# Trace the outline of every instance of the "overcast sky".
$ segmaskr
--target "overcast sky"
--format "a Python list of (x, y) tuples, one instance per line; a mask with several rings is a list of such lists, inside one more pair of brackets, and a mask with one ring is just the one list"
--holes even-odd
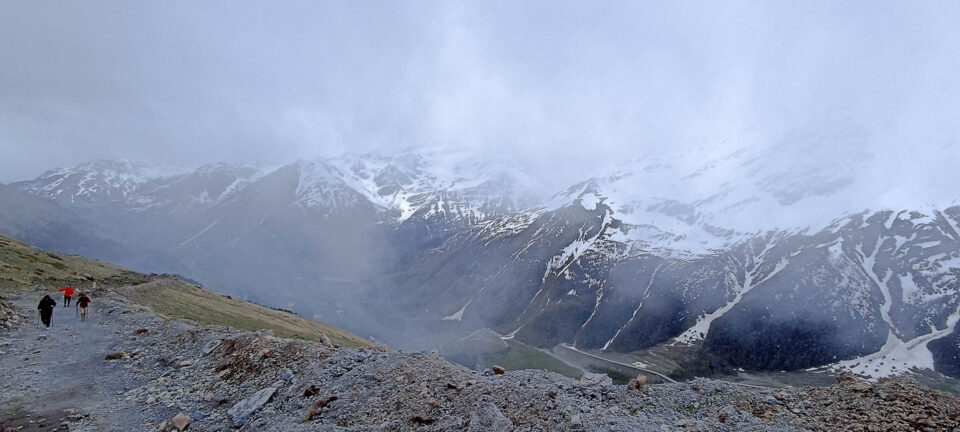
[(514, 156), (541, 168), (598, 167), (628, 156), (694, 148), (754, 130), (765, 131), (755, 140), (774, 142), (783, 131), (840, 120), (867, 132), (875, 151), (898, 148), (901, 153), (953, 151), (960, 112), (960, 4), (953, 2), (854, 1), (670, 2), (361, 1), (295, 2), (70, 2), (25, 0), (0, 2), (0, 183), (31, 178), (49, 168), (102, 158), (124, 158), (195, 164), (215, 161), (277, 163), (345, 152), (443, 144)]

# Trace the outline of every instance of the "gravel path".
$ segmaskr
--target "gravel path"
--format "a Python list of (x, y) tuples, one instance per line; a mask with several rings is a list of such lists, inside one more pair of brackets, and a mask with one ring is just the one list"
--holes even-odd
[(116, 301), (100, 301), (96, 297), (90, 308), (86, 322), (81, 322), (74, 307), (57, 307), (53, 315), (51, 327), (46, 329), (37, 320), (36, 306), (40, 297), (36, 294), (26, 294), (13, 299), (19, 311), (22, 324), (15, 329), (0, 334), (0, 428), (25, 431), (75, 430), (106, 431), (129, 431), (132, 425), (142, 425), (152, 417), (117, 394), (142, 384), (146, 380), (127, 369), (117, 368), (104, 360), (106, 355), (115, 351), (123, 340), (121, 333), (104, 314), (108, 307), (116, 307)]

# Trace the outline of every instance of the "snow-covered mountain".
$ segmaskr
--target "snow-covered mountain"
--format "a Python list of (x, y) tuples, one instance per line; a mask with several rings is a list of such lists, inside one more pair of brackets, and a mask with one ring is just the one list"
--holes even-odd
[[(299, 174), (295, 191), (296, 205), (331, 212), (360, 204), (373, 204), (384, 216), (384, 221), (399, 224), (414, 217), (456, 219), (470, 224), (538, 204), (544, 187), (523, 168), (512, 162), (479, 162), (466, 152), (442, 148), (410, 149), (394, 155), (370, 153), (300, 161), (283, 168), (294, 168)], [(96, 207), (108, 204), (130, 211), (175, 211), (223, 205), (234, 199), (248, 186), (280, 168), (249, 165), (214, 164), (197, 168), (155, 165), (141, 162), (102, 160), (82, 164), (75, 167), (50, 170), (32, 181), (19, 182), (15, 186), (29, 193), (67, 205)]]
[[(589, 209), (578, 203), (552, 211), (511, 216), (482, 224), (448, 240), (407, 273), (392, 278), (387, 285), (416, 293), (408, 306), (435, 310), (437, 318), (488, 326), (511, 337), (545, 347), (567, 342), (583, 349), (629, 352), (662, 344), (697, 345), (704, 355), (722, 364), (752, 369), (789, 370), (835, 364), (854, 369), (863, 374), (879, 376), (915, 367), (933, 368), (956, 375), (960, 349), (960, 289), (960, 206), (925, 213), (889, 210), (852, 214), (817, 232), (797, 231), (768, 232), (711, 254), (679, 257), (635, 250), (618, 240), (620, 225), (611, 209), (601, 204)], [(851, 360), (883, 350), (886, 369)]]
[[(606, 173), (575, 184), (546, 203), (548, 208), (556, 208), (582, 198), (587, 205), (601, 200), (625, 226), (622, 241), (629, 243), (636, 242), (640, 248), (662, 254), (698, 255), (729, 247), (757, 234), (772, 231), (818, 230), (832, 223), (836, 218), (866, 210), (943, 208), (959, 204), (957, 194), (948, 188), (932, 186), (937, 182), (914, 188), (908, 173), (917, 173), (908, 160), (889, 162), (900, 155), (874, 155), (869, 152), (866, 139), (855, 128), (834, 126), (834, 130), (815, 133), (795, 133), (784, 137), (779, 145), (737, 145), (727, 142), (701, 147), (696, 151), (623, 161)], [(950, 169), (950, 160), (944, 160), (923, 170), (945, 174), (937, 179), (960, 181), (960, 175)], [(878, 167), (901, 167), (895, 171), (878, 171)]]
[(150, 245), (166, 256), (178, 256), (176, 268), (151, 269), (189, 274), (213, 287), (265, 303), (293, 308), (388, 341), (417, 321), (463, 329), (491, 328), (510, 338), (545, 347), (567, 342), (580, 349), (625, 352), (666, 344), (694, 346), (706, 366), (772, 370), (826, 367), (880, 376), (922, 366), (960, 377), (960, 208), (951, 192), (896, 193), (899, 176), (872, 172), (874, 159), (891, 156), (866, 154), (863, 136), (843, 128), (823, 134), (795, 134), (776, 147), (722, 144), (691, 153), (623, 161), (608, 173), (591, 176), (555, 194), (546, 194), (540, 180), (512, 161), (479, 160), (467, 152), (439, 148), (407, 150), (393, 154), (356, 154), (302, 161), (274, 168), (218, 164), (194, 169), (160, 168), (138, 163), (103, 161), (50, 172), (14, 186), (98, 222), (111, 239), (129, 246)]
[(78, 205), (104, 203), (122, 203), (134, 201), (146, 185), (154, 181), (175, 178), (189, 171), (180, 167), (161, 166), (140, 162), (134, 162), (126, 160), (101, 160), (81, 164), (72, 168), (59, 168), (48, 171), (32, 181), (18, 183), (16, 186), (23, 190), (39, 196), (63, 203), (68, 203)]
[(131, 211), (144, 211), (160, 208), (167, 211), (185, 210), (197, 206), (212, 206), (220, 204), (232, 198), (236, 192), (264, 175), (266, 171), (260, 167), (222, 164), (207, 165), (196, 168), (156, 165), (141, 162), (102, 160), (79, 165), (73, 168), (61, 168), (48, 171), (36, 179), (15, 184), (22, 190), (69, 206), (90, 207), (112, 206)]
[[(305, 303), (303, 293), (309, 289), (338, 295), (351, 289), (343, 287), (386, 271), (392, 271), (452, 233), (485, 220), (505, 215), (536, 203), (543, 188), (513, 162), (478, 161), (468, 153), (449, 149), (413, 149), (393, 154), (355, 154), (301, 161), (279, 167), (216, 164), (194, 168), (158, 167), (126, 161), (99, 161), (47, 172), (36, 179), (11, 185), (60, 205), (99, 224), (97, 228), (131, 247), (151, 247), (180, 258), (177, 268), (151, 268), (124, 262), (146, 271), (162, 270), (191, 275), (213, 286), (263, 302), (286, 305)], [(265, 294), (263, 287), (278, 284), (288, 287), (277, 296)], [(326, 310), (339, 308), (328, 301)]]
[(464, 226), (534, 205), (538, 202), (543, 189), (537, 179), (525, 174), (525, 170), (513, 163), (505, 162), (479, 162), (468, 153), (441, 148), (410, 150), (389, 156), (373, 153), (359, 155), (349, 154), (334, 158), (298, 162), (300, 179), (297, 191), (298, 202), (307, 207), (333, 209), (354, 203), (358, 200), (373, 204), (386, 215), (389, 222), (399, 224), (411, 219), (462, 221)]

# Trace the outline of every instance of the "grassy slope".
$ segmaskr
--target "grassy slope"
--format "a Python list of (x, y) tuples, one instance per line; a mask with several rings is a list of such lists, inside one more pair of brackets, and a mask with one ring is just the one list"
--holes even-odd
[(507, 340), (508, 348), (498, 351), (484, 354), (480, 356), (482, 365), (499, 365), (508, 370), (537, 369), (552, 371), (573, 378), (579, 378), (583, 374), (579, 370), (570, 366), (558, 359), (537, 349), (516, 341)]
[(80, 290), (91, 289), (91, 283), (84, 278), (83, 274), (88, 274), (97, 279), (101, 287), (113, 287), (145, 281), (147, 276), (113, 265), (102, 262), (97, 260), (45, 251), (25, 244), (13, 238), (0, 234), (0, 295), (7, 296), (19, 294), (31, 290), (34, 285), (44, 285), (53, 291), (69, 284)]
[(98, 279), (98, 288), (112, 289), (166, 319), (184, 318), (206, 325), (222, 325), (244, 330), (271, 329), (279, 336), (319, 340), (325, 333), (334, 343), (353, 348), (378, 346), (373, 343), (330, 325), (307, 319), (291, 313), (271, 309), (202, 289), (169, 276), (149, 276), (93, 259), (49, 252), (30, 246), (10, 237), (0, 234), (0, 296), (17, 295), (31, 290), (34, 285), (42, 284), (52, 291), (70, 284), (79, 290), (91, 290), (92, 283), (84, 278), (84, 273)]
[(279, 336), (320, 341), (321, 334), (326, 334), (334, 343), (352, 348), (375, 347), (373, 343), (333, 326), (315, 321), (287, 312), (268, 308), (203, 289), (169, 276), (155, 278), (144, 284), (119, 288), (115, 290), (133, 301), (152, 310), (156, 314), (169, 318), (186, 318), (205, 325), (219, 325), (228, 326), (243, 330), (271, 329)]
[(512, 339), (504, 340), (497, 334), (489, 330), (479, 330), (463, 338), (457, 338), (443, 346), (441, 353), (447, 359), (470, 368), (479, 368), (484, 369), (497, 365), (509, 370), (537, 369), (552, 371), (573, 378), (578, 378), (583, 375), (580, 370), (565, 363), (553, 355)]

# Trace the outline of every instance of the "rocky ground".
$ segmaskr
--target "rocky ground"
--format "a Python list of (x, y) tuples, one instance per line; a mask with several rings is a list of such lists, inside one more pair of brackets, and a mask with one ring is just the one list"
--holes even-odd
[(267, 332), (241, 332), (222, 327), (203, 327), (187, 321), (163, 321), (117, 294), (107, 293), (95, 298), (88, 322), (78, 322), (73, 309), (57, 308), (51, 330), (38, 327), (34, 311), (37, 297), (28, 293), (13, 300), (21, 315), (8, 330), (0, 330), (0, 431), (149, 431), (186, 429), (200, 431), (573, 431), (778, 431), (805, 430), (960, 431), (960, 400), (922, 387), (907, 378), (871, 384), (847, 376), (831, 387), (766, 390), (709, 380), (634, 388), (612, 385), (608, 380), (591, 374), (578, 381), (557, 374), (531, 370), (502, 373), (478, 373), (447, 362), (435, 354), (394, 352), (376, 349), (351, 350), (326, 343), (278, 338)]
[(4, 297), (0, 296), (0, 330), (7, 330), (16, 327), (19, 322), (20, 316), (17, 314), (13, 304), (6, 300)]

